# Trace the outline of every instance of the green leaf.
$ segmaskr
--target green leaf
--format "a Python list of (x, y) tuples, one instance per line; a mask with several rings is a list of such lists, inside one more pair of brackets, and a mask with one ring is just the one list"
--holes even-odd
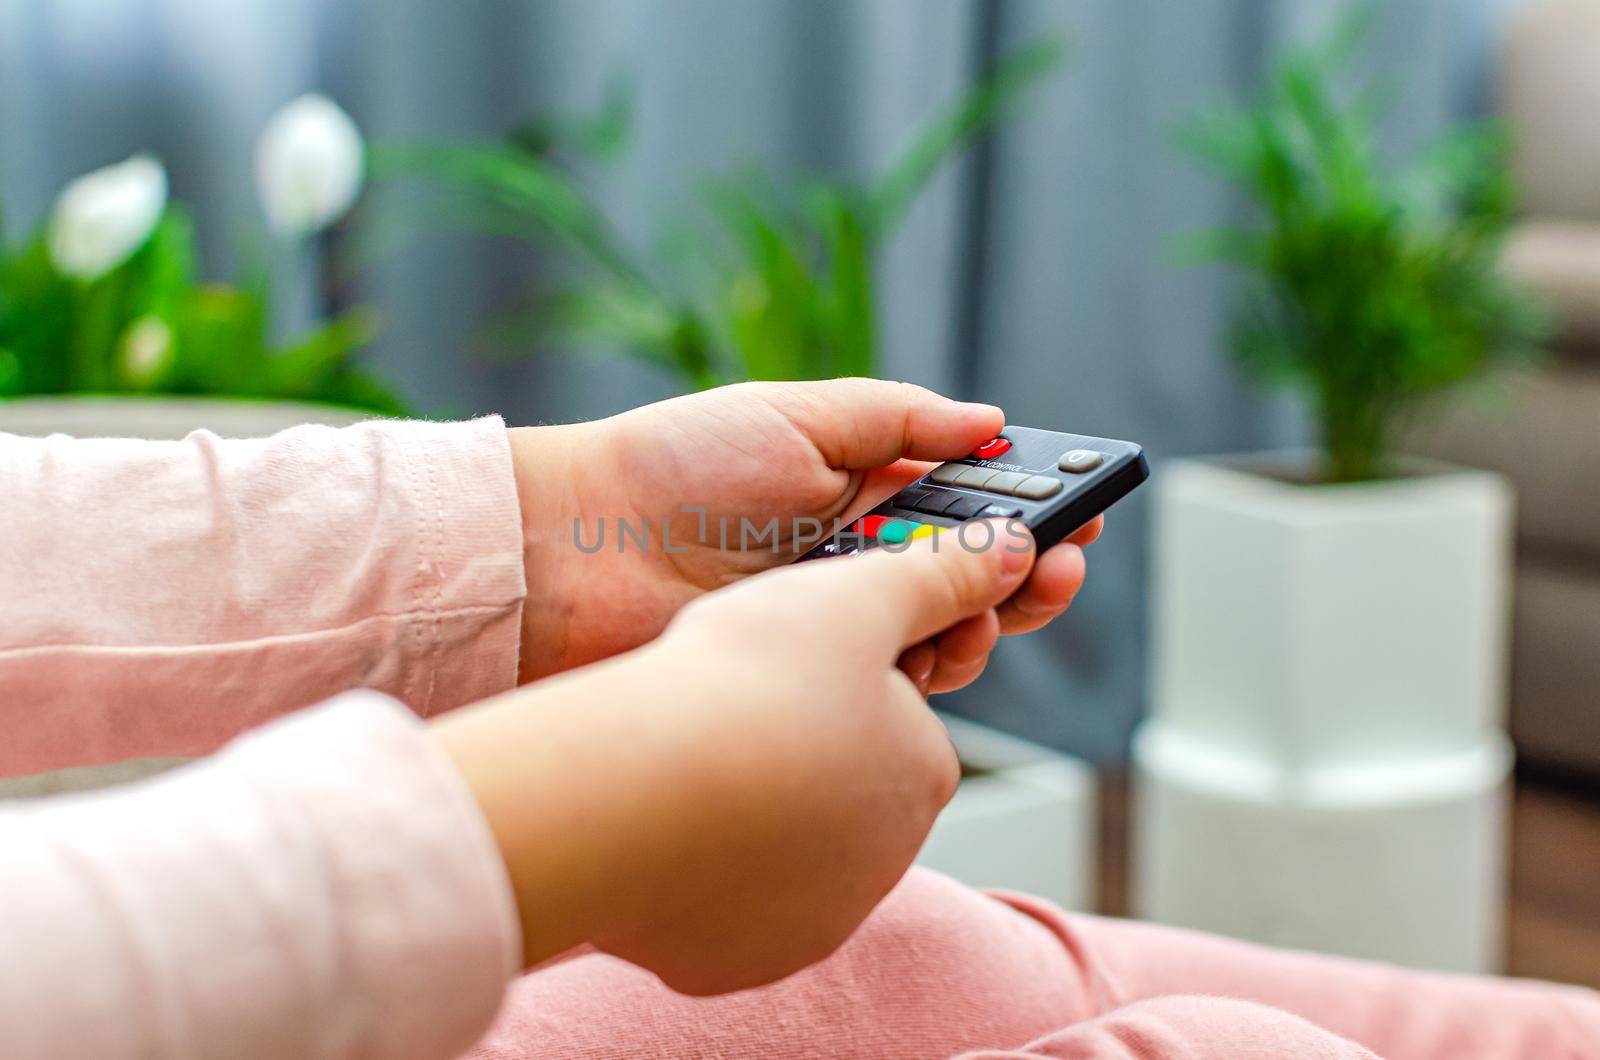
[(219, 285), (204, 285), (190, 290), (180, 323), (175, 374), (182, 389), (193, 392), (264, 396), (263, 377), (267, 354), (265, 308), (260, 300), (238, 289)]
[[(367, 372), (355, 369), (349, 369), (339, 374), (317, 398), (319, 401), (372, 412), (380, 416), (392, 418), (405, 418), (413, 415), (408, 403), (386, 383)], [(468, 419), (469, 413), (459, 412), (443, 419)]]
[(42, 235), (5, 259), (0, 270), (0, 333), (20, 364), (22, 393), (52, 393), (66, 390), (72, 381), (67, 352), (71, 342), (74, 298), (72, 287), (51, 265)]
[(1270, 241), (1259, 232), (1242, 226), (1218, 226), (1182, 234), (1171, 243), (1171, 257), (1177, 264), (1192, 265), (1210, 262), (1222, 262), (1264, 269), (1268, 264), (1271, 247)]
[(496, 234), (513, 234), (528, 238), (552, 238), (588, 258), (591, 263), (628, 280), (640, 280), (640, 272), (619, 242), (606, 219), (573, 177), (549, 161), (510, 145), (389, 144), (375, 146), (372, 152), (374, 172), (384, 176), (421, 175), (463, 196), (454, 203), (458, 219)]
[(26, 381), (23, 364), (17, 354), (11, 349), (0, 347), (0, 396), (10, 396), (24, 392)]
[(154, 313), (168, 319), (177, 316), (189, 291), (196, 281), (196, 256), (193, 224), (186, 211), (178, 206), (170, 206), (158, 224), (150, 240), (129, 263), (132, 272), (131, 311), (134, 315)]
[(611, 162), (622, 153), (632, 132), (634, 111), (635, 85), (631, 78), (615, 77), (609, 81), (600, 109), (591, 117), (577, 120), (556, 116), (537, 115), (529, 117), (517, 125), (509, 136), (510, 142), (530, 154), (543, 157), (569, 150), (586, 159), (599, 162)]
[(864, 376), (873, 374), (876, 361), (872, 270), (866, 222), (853, 198), (830, 189), (822, 189), (813, 198), (812, 215), (823, 240), (824, 254), (828, 269), (823, 305), (828, 345), (832, 348), (831, 371), (817, 374)]
[(114, 360), (116, 345), (128, 321), (127, 307), (134, 277), (125, 265), (89, 282), (74, 284), (67, 355), (73, 389), (90, 392), (102, 392), (114, 389)]
[(377, 314), (368, 308), (358, 308), (346, 312), (325, 323), (279, 352), (269, 354), (262, 363), (261, 386), (272, 396), (311, 400), (326, 392), (340, 375), (349, 368), (352, 355), (375, 338), (378, 332)]

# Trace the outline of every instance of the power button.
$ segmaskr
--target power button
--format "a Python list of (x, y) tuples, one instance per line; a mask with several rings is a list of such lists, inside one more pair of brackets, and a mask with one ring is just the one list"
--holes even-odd
[(1010, 449), (1012, 443), (1004, 437), (996, 437), (980, 445), (972, 452), (971, 458), (981, 460), (990, 460), (1002, 455)]

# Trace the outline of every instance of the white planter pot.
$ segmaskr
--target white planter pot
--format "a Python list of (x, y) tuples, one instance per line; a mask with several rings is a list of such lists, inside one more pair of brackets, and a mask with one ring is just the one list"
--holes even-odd
[[(373, 417), (356, 411), (334, 406), (281, 402), (244, 401), (224, 398), (73, 396), (0, 400), (0, 432), (29, 436), (45, 436), (56, 432), (76, 437), (103, 437), (165, 440), (178, 439), (197, 429), (205, 428), (221, 436), (237, 438), (263, 437), (306, 422), (340, 427)], [(145, 759), (107, 765), (67, 769), (25, 777), (0, 779), (0, 799), (37, 796), (101, 787), (136, 779), (181, 763), (181, 759)]]
[[(1512, 510), (1511, 490), (1499, 475), (1416, 464), (1413, 476), (1368, 485), (1302, 486), (1248, 471), (1240, 461), (1170, 462), (1156, 481), (1154, 649), (1151, 714), (1135, 740), (1134, 908), (1142, 916), (1259, 941), (1456, 970), (1487, 971), (1498, 964), (1504, 851), (1503, 798), (1511, 757), (1503, 732)], [(1283, 454), (1254, 461), (1285, 470), (1304, 463), (1300, 454)]]
[(337, 406), (282, 402), (266, 402), (219, 398), (166, 397), (74, 396), (0, 400), (0, 432), (32, 436), (60, 433), (76, 437), (120, 437), (164, 440), (177, 439), (201, 427), (224, 437), (263, 437), (306, 422), (342, 427), (373, 416)]
[(963, 764), (972, 773), (962, 779), (954, 798), (939, 817), (916, 861), (975, 887), (992, 887), (1038, 895), (1069, 909), (1089, 910), (1094, 902), (1097, 803), (1094, 770), (1080, 760), (960, 718), (942, 715)]

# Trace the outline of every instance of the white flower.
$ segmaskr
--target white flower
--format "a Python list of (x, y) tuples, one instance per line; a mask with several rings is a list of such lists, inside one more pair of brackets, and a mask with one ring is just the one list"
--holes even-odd
[(260, 136), (255, 153), (255, 170), (258, 192), (271, 227), (282, 235), (299, 236), (319, 230), (341, 217), (356, 200), (362, 181), (363, 140), (350, 116), (328, 98), (313, 94), (299, 97), (274, 114)]
[(123, 162), (91, 172), (70, 182), (57, 197), (49, 226), (48, 249), (53, 264), (61, 274), (91, 281), (122, 264), (147, 241), (164, 211), (167, 198), (167, 177), (160, 163), (148, 155), (136, 155)]
[(140, 386), (152, 385), (165, 375), (173, 360), (174, 337), (170, 326), (157, 315), (144, 315), (132, 322), (124, 333), (120, 343), (120, 355), (122, 373), (129, 383)]

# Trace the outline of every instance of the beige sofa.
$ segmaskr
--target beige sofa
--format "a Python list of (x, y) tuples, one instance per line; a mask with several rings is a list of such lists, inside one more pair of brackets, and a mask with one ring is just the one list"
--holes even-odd
[(1516, 168), (1523, 190), (1527, 215), (1507, 250), (1507, 268), (1546, 297), (1560, 330), (1550, 362), (1498, 394), (1463, 403), (1419, 436), (1411, 448), (1455, 462), (1500, 470), (1515, 482), (1520, 501), (1512, 667), (1511, 729), (1522, 762), (1600, 781), (1600, 59), (1600, 3), (1595, 0), (1543, 0), (1526, 5), (1508, 27), (1497, 66), (1499, 107), (1513, 123)]

